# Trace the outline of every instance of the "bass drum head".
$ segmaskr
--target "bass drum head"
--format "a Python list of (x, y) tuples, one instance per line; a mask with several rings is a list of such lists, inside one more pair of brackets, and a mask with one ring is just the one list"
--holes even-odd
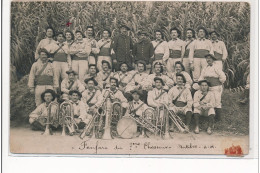
[(117, 131), (119, 136), (125, 139), (130, 139), (134, 137), (136, 137), (137, 129), (137, 123), (132, 118), (128, 117), (124, 117), (118, 121), (117, 127)]

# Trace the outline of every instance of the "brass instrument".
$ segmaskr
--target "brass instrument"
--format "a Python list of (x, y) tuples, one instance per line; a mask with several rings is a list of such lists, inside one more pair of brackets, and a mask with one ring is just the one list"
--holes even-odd
[(105, 110), (105, 122), (104, 133), (102, 137), (102, 139), (112, 139), (111, 132), (111, 124), (112, 108), (111, 110), (112, 104), (111, 99), (108, 97), (107, 96), (105, 103), (106, 101)]
[(61, 118), (61, 122), (60, 122), (62, 125), (62, 136), (66, 136), (66, 131), (65, 133), (66, 127), (67, 127), (69, 131), (69, 134), (72, 135), (76, 132), (75, 127), (78, 129), (78, 127), (74, 119), (74, 115), (73, 106), (71, 102), (69, 101), (65, 101), (60, 105), (61, 115), (60, 113)]
[[(46, 123), (46, 128), (44, 133), (42, 134), (45, 135), (51, 135), (50, 128), (50, 124), (54, 124), (59, 118), (58, 115), (59, 117), (59, 104), (56, 102), (52, 102), (48, 105), (47, 112), (47, 119), (45, 125)], [(52, 111), (52, 107), (55, 106), (56, 106), (56, 110), (54, 115), (55, 116), (51, 117)], [(51, 120), (52, 117), (52, 122)]]

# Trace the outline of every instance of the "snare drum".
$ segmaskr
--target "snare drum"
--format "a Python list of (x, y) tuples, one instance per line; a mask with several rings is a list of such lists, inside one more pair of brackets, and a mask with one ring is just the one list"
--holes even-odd
[(131, 118), (132, 117), (126, 116), (124, 117), (118, 121), (117, 127), (117, 131), (119, 136), (125, 139), (130, 139), (136, 137), (137, 131), (137, 125), (136, 121)]

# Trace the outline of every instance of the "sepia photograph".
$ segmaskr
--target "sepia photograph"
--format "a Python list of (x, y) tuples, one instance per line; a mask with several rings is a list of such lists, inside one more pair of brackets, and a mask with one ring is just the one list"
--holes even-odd
[(237, 157), (243, 157), (250, 153), (251, 118), (258, 115), (250, 115), (250, 59), (255, 57), (250, 56), (250, 2), (234, 2), (136, 1), (12, 1), (10, 9), (10, 105), (9, 151), (11, 154), (88, 155), (222, 155)]

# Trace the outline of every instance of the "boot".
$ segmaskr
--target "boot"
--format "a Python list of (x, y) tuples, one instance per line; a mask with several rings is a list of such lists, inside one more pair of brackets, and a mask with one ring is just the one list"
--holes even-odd
[(38, 121), (34, 121), (31, 125), (33, 130), (38, 130), (45, 131), (45, 127), (41, 125)]
[(188, 129), (187, 130), (186, 128), (187, 132), (189, 132), (190, 122), (191, 124), (192, 112), (190, 111), (189, 110), (186, 114), (186, 125)]
[(215, 110), (216, 114), (215, 119), (217, 122), (220, 121), (221, 121), (221, 108), (215, 108)]
[(214, 123), (214, 116), (216, 115), (212, 114), (210, 115), (209, 116), (209, 124), (208, 122), (209, 125), (207, 129), (207, 132), (210, 136), (212, 133), (212, 131)]
[(194, 114), (195, 124), (195, 128), (194, 132), (195, 134), (199, 134), (199, 116), (201, 116), (197, 113)]
[(145, 138), (144, 128), (141, 128), (141, 132), (139, 136), (139, 138)]
[(239, 102), (242, 104), (247, 104), (249, 100), (249, 89), (246, 89), (244, 92), (244, 99), (240, 100)]

